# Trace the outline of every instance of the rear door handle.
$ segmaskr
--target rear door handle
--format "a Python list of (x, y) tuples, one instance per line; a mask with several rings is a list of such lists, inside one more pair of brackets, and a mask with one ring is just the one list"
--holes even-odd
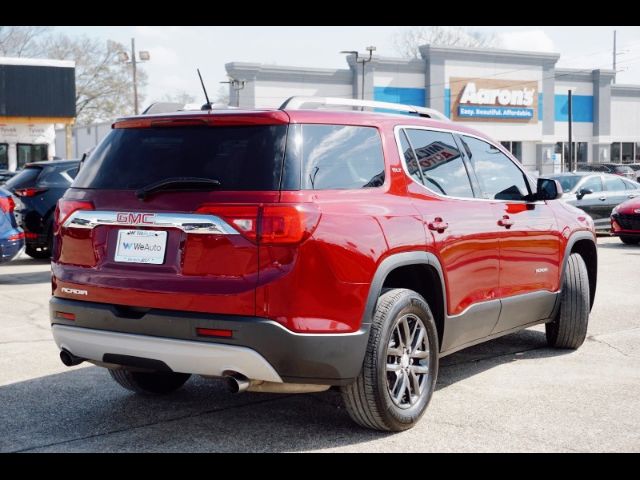
[(431, 230), (436, 231), (439, 233), (443, 233), (448, 227), (448, 223), (444, 222), (442, 218), (440, 217), (436, 217), (433, 221), (428, 223), (428, 228)]
[(498, 225), (504, 227), (508, 229), (515, 224), (515, 221), (510, 219), (509, 215), (505, 215), (500, 219), (497, 221)]
[(628, 198), (633, 199), (631, 198), (636, 198), (637, 196), (637, 194), (630, 194), (629, 193)]

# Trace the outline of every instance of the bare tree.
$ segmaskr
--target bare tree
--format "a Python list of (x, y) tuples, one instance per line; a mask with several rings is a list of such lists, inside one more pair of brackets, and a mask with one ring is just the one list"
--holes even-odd
[[(84, 36), (80, 37), (71, 37), (61, 34), (51, 34), (49, 28), (39, 27), (0, 27), (0, 54), (10, 56), (44, 58), (75, 61), (76, 67), (76, 104), (77, 124), (84, 125), (103, 120), (110, 120), (117, 116), (133, 114), (133, 86), (131, 65), (118, 61), (118, 52), (127, 51), (124, 45), (110, 40), (105, 42), (97, 39)], [(146, 71), (138, 68), (137, 72), (138, 98), (141, 104), (145, 98), (142, 92), (147, 83)]]
[(196, 101), (195, 96), (191, 95), (185, 91), (177, 91), (170, 94), (168, 93), (164, 94), (159, 101), (161, 102), (178, 103), (186, 105), (186, 104), (195, 103)]
[(497, 36), (493, 34), (489, 34), (466, 27), (426, 26), (412, 27), (408, 29), (396, 32), (392, 38), (393, 45), (398, 54), (404, 57), (411, 58), (420, 58), (419, 46), (427, 44), (445, 46), (470, 47), (500, 47), (500, 42)]
[(44, 48), (40, 40), (43, 36), (51, 31), (51, 27), (41, 26), (0, 26), (0, 56), (17, 57), (40, 57), (44, 56)]

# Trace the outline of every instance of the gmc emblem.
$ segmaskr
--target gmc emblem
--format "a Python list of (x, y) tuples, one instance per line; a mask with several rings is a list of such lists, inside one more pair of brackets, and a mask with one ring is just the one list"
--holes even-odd
[(148, 213), (117, 212), (117, 223), (134, 224), (153, 224), (155, 215), (156, 214)]

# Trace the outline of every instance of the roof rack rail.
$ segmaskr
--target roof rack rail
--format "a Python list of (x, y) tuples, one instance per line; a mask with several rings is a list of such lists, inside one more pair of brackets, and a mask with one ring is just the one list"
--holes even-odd
[(303, 105), (307, 105), (311, 104), (321, 106), (346, 106), (357, 107), (376, 108), (416, 114), (420, 116), (445, 121), (451, 120), (438, 110), (422, 107), (386, 102), (330, 97), (316, 97), (294, 96), (287, 99), (278, 109), (283, 110), (287, 109), (294, 110), (301, 109)]

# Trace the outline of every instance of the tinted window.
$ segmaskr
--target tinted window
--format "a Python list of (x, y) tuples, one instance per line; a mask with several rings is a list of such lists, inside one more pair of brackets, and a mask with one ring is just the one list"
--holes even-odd
[(49, 167), (44, 169), (37, 182), (39, 186), (48, 187), (61, 187), (68, 188), (71, 184), (77, 173), (79, 167), (66, 166), (63, 168), (57, 166), (55, 167)]
[(604, 179), (605, 189), (608, 191), (616, 191), (625, 190), (625, 185), (622, 179), (618, 178), (608, 177)]
[(14, 176), (6, 183), (4, 187), (11, 190), (15, 189), (35, 186), (35, 182), (42, 169), (38, 167), (31, 168), (26, 168), (19, 173)]
[(422, 176), (424, 185), (428, 188), (440, 194), (458, 197), (470, 197), (474, 196), (467, 171), (461, 155), (451, 133), (422, 130), (407, 130), (407, 134), (415, 153)]
[(295, 125), (290, 129), (287, 155), (291, 160), (286, 163), (298, 162), (300, 169), (301, 188), (313, 190), (328, 189), (356, 189), (382, 186), (384, 182), (384, 160), (380, 136), (376, 128), (336, 125)]
[(504, 200), (522, 200), (524, 196), (530, 193), (524, 174), (510, 159), (494, 146), (481, 140), (472, 137), (462, 136), (472, 165), (476, 174), (485, 198)]
[(586, 180), (580, 188), (583, 189), (588, 189), (595, 193), (595, 192), (599, 192), (603, 191), (602, 183), (600, 177), (591, 177)]
[(231, 127), (221, 126), (217, 127), (180, 127), (125, 129), (114, 129), (84, 163), (73, 185), (78, 188), (123, 189), (136, 189), (171, 177), (198, 177), (218, 180), (221, 184), (218, 190), (278, 190), (279, 186), (287, 126), (253, 126)]

